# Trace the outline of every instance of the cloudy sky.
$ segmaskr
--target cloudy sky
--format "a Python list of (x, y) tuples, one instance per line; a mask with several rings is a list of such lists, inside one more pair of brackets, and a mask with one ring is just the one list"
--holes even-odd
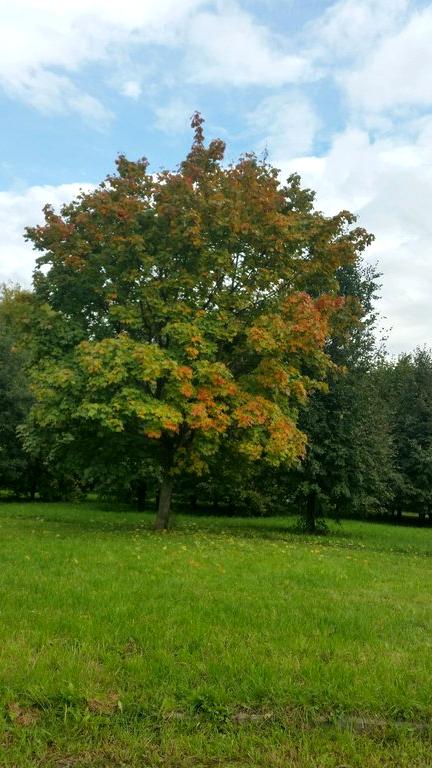
[(233, 159), (245, 150), (268, 151), (270, 160), (285, 174), (297, 169), (306, 185), (316, 189), (318, 207), (329, 214), (346, 207), (357, 213), (361, 224), (377, 235), (368, 257), (383, 272), (381, 311), (390, 330), (388, 349), (397, 353), (432, 341), (432, 97), (432, 3), (421, 0), (125, 0), (16, 0), (0, 3), (0, 105), (1, 109), (0, 198), (0, 280), (16, 280), (29, 285), (34, 262), (32, 250), (22, 240), (23, 227), (41, 220), (41, 207), (48, 201), (56, 205), (73, 197), (81, 186), (97, 183), (112, 169), (115, 156), (120, 150), (133, 158), (147, 155), (154, 170), (179, 163), (190, 141), (189, 116), (197, 108), (205, 115), (207, 136), (219, 136), (228, 142), (228, 157)]

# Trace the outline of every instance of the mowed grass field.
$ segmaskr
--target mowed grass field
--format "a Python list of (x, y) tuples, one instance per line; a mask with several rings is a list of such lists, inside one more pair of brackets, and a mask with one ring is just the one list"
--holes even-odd
[(124, 766), (185, 768), (205, 766), (291, 768), (328, 768), (432, 766), (432, 530), (346, 521), (326, 537), (305, 537), (290, 531), (290, 519), (225, 519), (177, 516), (174, 530), (163, 535), (151, 532), (152, 515), (110, 510), (96, 504), (2, 504), (0, 508), (0, 766), (63, 768)]

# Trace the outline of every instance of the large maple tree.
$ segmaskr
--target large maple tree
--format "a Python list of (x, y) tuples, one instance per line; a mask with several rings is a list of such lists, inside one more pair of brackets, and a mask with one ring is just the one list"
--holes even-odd
[(194, 139), (189, 155), (174, 172), (149, 173), (147, 160), (133, 162), (118, 156), (117, 171), (91, 192), (81, 194), (58, 214), (47, 205), (44, 225), (27, 229), (27, 236), (40, 252), (33, 282), (39, 318), (35, 332), (38, 352), (33, 381), (35, 401), (30, 427), (45, 440), (61, 440), (80, 455), (80, 436), (92, 434), (96, 442), (118, 438), (119, 452), (126, 443), (158, 466), (161, 485), (156, 527), (167, 528), (173, 487), (178, 473), (205, 471), (207, 461), (225, 439), (249, 460), (293, 464), (305, 453), (305, 436), (296, 426), (298, 406), (324, 380), (329, 362), (324, 350), (326, 339), (343, 306), (336, 275), (341, 265), (353, 263), (371, 238), (364, 230), (353, 226), (354, 217), (345, 211), (329, 218), (314, 209), (312, 192), (302, 189), (295, 174), (282, 186), (275, 168), (249, 154), (232, 164), (224, 164), (224, 143), (217, 139), (205, 145), (202, 118), (197, 113), (192, 120)]

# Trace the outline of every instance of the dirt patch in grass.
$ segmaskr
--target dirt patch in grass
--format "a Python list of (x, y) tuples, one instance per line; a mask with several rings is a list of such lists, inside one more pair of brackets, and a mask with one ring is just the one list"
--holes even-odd
[(107, 695), (100, 699), (94, 698), (87, 700), (87, 707), (91, 713), (101, 715), (111, 715), (122, 710), (122, 703), (118, 694), (114, 692), (109, 692)]
[(40, 718), (41, 714), (39, 710), (32, 706), (23, 706), (15, 702), (9, 704), (7, 707), (7, 711), (10, 721), (15, 725), (26, 727), (36, 725)]

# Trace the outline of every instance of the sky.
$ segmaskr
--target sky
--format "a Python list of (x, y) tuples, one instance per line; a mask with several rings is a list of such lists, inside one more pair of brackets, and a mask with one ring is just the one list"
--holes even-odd
[(190, 115), (197, 109), (205, 116), (207, 138), (220, 137), (227, 142), (227, 158), (232, 161), (245, 151), (265, 152), (284, 178), (294, 171), (300, 173), (304, 185), (317, 191), (316, 206), (328, 215), (347, 208), (358, 215), (359, 223), (377, 236), (366, 257), (382, 273), (380, 309), (391, 355), (432, 342), (432, 3), (419, 0), (131, 0), (18, 0), (0, 5), (0, 280), (30, 285), (35, 256), (23, 240), (23, 227), (41, 222), (43, 205), (48, 202), (57, 207), (74, 197), (80, 189), (96, 184), (113, 170), (115, 156), (121, 151), (131, 158), (148, 157), (151, 169), (175, 168), (191, 144)]

